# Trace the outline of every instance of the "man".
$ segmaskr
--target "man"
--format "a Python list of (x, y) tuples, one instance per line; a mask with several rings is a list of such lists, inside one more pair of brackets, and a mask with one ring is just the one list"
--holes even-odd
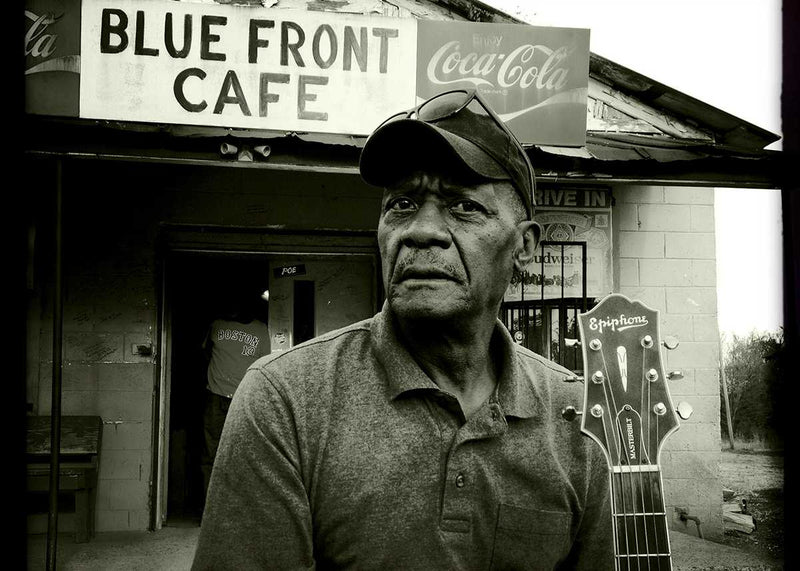
[(366, 182), (385, 188), (377, 233), (387, 300), (378, 315), (252, 365), (234, 399), (214, 471), (194, 564), (195, 569), (587, 569), (614, 568), (607, 468), (601, 451), (559, 415), (563, 406), (580, 403), (580, 389), (562, 382), (569, 372), (515, 344), (496, 316), (513, 273), (532, 261), (539, 229), (532, 219), (533, 171), (521, 146), (473, 92), (457, 91), (434, 98), (413, 111), (390, 118), (370, 136), (361, 155), (360, 171)]
[(202, 347), (208, 363), (206, 379), (206, 396), (203, 414), (203, 447), (201, 455), (201, 467), (203, 478), (204, 492), (207, 493), (210, 478), (222, 431), (232, 398), (247, 368), (258, 358), (269, 354), (269, 336), (266, 324), (254, 317), (250, 301), (240, 301), (230, 298), (223, 302), (226, 306), (222, 312), (222, 317), (214, 320), (207, 331)]

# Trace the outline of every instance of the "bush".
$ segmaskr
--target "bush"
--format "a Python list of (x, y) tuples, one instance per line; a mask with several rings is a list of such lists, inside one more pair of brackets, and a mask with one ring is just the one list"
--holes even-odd
[[(761, 440), (782, 443), (782, 408), (785, 397), (785, 347), (783, 329), (773, 333), (763, 333), (751, 332), (747, 337), (734, 336), (724, 344), (724, 362), (734, 436), (746, 440)], [(727, 434), (724, 399), (721, 403), (722, 433)]]

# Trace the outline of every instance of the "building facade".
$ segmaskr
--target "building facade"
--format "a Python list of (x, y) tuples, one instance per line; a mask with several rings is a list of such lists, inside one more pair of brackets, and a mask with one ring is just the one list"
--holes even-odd
[[(104, 425), (95, 521), (98, 531), (157, 529), (172, 519), (198, 516), (202, 503), (199, 467), (200, 415), (205, 378), (200, 346), (209, 322), (230, 297), (251, 297), (269, 328), (273, 352), (376, 313), (384, 298), (375, 236), (381, 193), (360, 180), (357, 166), (362, 137), (117, 121), (67, 119), (31, 113), (26, 117), (25, 168), (37, 173), (36, 188), (26, 197), (29, 234), (26, 394), (29, 415), (50, 414), (53, 362), (54, 300), (63, 295), (62, 414), (101, 416)], [(705, 537), (722, 536), (722, 492), (717, 473), (720, 450), (719, 332), (717, 322), (713, 188), (719, 186), (775, 187), (770, 154), (762, 149), (777, 137), (592, 54), (589, 69), (586, 143), (582, 146), (530, 145), (528, 149), (538, 179), (538, 216), (546, 241), (534, 266), (509, 289), (501, 317), (519, 342), (580, 372), (581, 364), (565, 341), (576, 336), (575, 317), (612, 291), (624, 294), (660, 311), (662, 334), (678, 337), (680, 346), (664, 354), (666, 370), (681, 370), (684, 378), (670, 382), (673, 401), (688, 401), (695, 411), (667, 441), (660, 456), (668, 515), (672, 528), (694, 532), (678, 515), (681, 510), (700, 519)], [(322, 21), (326, 10), (410, 19), (516, 23), (512, 18), (478, 3), (448, 1), (424, 3), (317, 3)], [(60, 295), (54, 286), (55, 242), (62, 243), (63, 286)], [(55, 235), (56, 196), (62, 196), (62, 234)], [(44, 531), (41, 515), (29, 518), (30, 531)], [(282, 0), (269, 9), (298, 7)]]

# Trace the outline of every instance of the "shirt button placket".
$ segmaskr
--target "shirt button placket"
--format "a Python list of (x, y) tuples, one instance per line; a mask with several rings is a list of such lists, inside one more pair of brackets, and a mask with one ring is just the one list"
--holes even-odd
[(466, 484), (466, 479), (463, 473), (459, 472), (456, 476), (455, 480), (455, 484), (457, 488), (463, 488)]

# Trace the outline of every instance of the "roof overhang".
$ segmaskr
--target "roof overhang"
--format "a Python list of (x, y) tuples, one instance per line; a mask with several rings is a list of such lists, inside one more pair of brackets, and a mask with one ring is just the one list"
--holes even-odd
[[(294, 133), (241, 131), (211, 127), (198, 127), (26, 117), (24, 150), (28, 156), (56, 156), (74, 159), (92, 159), (283, 170), (298, 170), (357, 175), (360, 151), (364, 137)], [(531, 147), (527, 150), (535, 168), (537, 180), (555, 182), (664, 184), (721, 187), (780, 188), (782, 184), (784, 158), (781, 152), (760, 150), (748, 151), (700, 142), (693, 144), (651, 136), (623, 134), (589, 133), (586, 146), (581, 148)], [(238, 154), (226, 155), (220, 150), (224, 142), (241, 150), (267, 145), (270, 149), (268, 157), (251, 152), (244, 161)]]

